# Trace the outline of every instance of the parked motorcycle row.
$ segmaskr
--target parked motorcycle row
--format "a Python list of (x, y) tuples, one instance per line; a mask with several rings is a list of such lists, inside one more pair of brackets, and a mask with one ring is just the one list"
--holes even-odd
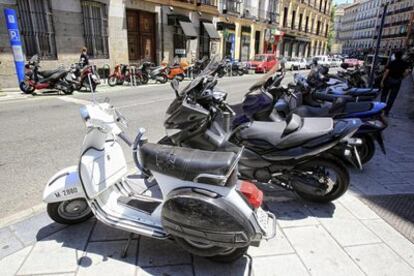
[(34, 55), (25, 66), (25, 78), (19, 85), (22, 92), (28, 94), (34, 94), (36, 90), (53, 89), (68, 95), (72, 94), (75, 90), (80, 91), (83, 87), (87, 90), (95, 90), (97, 85), (100, 84), (100, 80), (99, 76), (96, 72), (94, 66), (90, 65), (83, 66), (81, 63), (75, 63), (71, 65), (69, 69), (59, 68), (55, 70), (40, 70), (40, 60), (38, 56)]
[[(276, 66), (251, 87), (240, 104), (230, 105), (227, 101), (227, 92), (218, 87), (220, 73), (228, 66), (227, 61), (212, 59), (198, 75), (181, 90), (177, 78), (170, 81), (175, 98), (166, 111), (165, 127), (167, 135), (157, 143), (150, 143), (144, 136), (145, 130), (140, 128), (135, 139), (130, 139), (125, 133), (128, 120), (107, 100), (102, 103), (94, 102), (81, 108), (81, 116), (87, 128), (78, 164), (59, 171), (47, 183), (43, 196), (50, 217), (58, 223), (73, 224), (82, 222), (94, 215), (100, 221), (112, 227), (156, 239), (170, 239), (192, 254), (221, 262), (237, 261), (251, 246), (259, 246), (262, 240), (274, 238), (276, 234), (276, 217), (262, 206), (264, 194), (255, 184), (283, 187), (310, 201), (326, 203), (337, 199), (347, 191), (350, 182), (348, 166), (352, 164), (359, 168), (371, 158), (375, 149), (375, 140), (383, 147), (381, 132), (387, 126), (380, 110), (385, 106), (373, 100), (378, 90), (354, 88), (331, 75), (328, 79), (322, 67), (314, 67), (307, 77), (296, 73), (294, 82), (286, 86), (280, 85), (286, 73), (276, 71)], [(133, 158), (136, 172), (130, 175), (121, 143), (126, 143)]]

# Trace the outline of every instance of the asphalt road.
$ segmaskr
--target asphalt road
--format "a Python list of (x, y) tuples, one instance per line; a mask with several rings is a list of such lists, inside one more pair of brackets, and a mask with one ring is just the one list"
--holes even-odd
[[(80, 118), (79, 107), (92, 99), (90, 93), (80, 93), (70, 96), (44, 95), (22, 100), (0, 102), (0, 214), (0, 218), (7, 216), (34, 206), (41, 203), (44, 186), (49, 178), (59, 170), (68, 166), (77, 164), (79, 157), (81, 144), (85, 133), (85, 127)], [(109, 96), (111, 101), (128, 119), (129, 127), (127, 132), (132, 138), (139, 127), (144, 127), (147, 131), (147, 137), (154, 142), (164, 136), (163, 123), (166, 109), (174, 98), (174, 94), (169, 84), (161, 85), (151, 85), (133, 88), (124, 88), (95, 94), (100, 101)], [(240, 77), (224, 78), (219, 80), (218, 86), (228, 92), (228, 102), (239, 102), (252, 84), (263, 75), (248, 75)], [(292, 81), (292, 73), (288, 72), (284, 82)], [(125, 151), (128, 161), (132, 160), (130, 152)]]

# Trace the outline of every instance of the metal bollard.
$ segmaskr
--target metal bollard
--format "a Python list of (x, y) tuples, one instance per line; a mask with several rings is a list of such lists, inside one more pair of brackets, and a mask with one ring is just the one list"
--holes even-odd
[(130, 81), (130, 85), (133, 86), (137, 86), (136, 71), (136, 66), (129, 66)]
[(106, 75), (105, 70), (104, 71), (103, 75), (101, 79), (105, 79), (106, 84), (108, 84), (109, 80), (109, 77), (111, 73), (111, 68), (110, 64), (107, 63), (103, 65), (102, 68), (103, 69), (107, 69), (107, 73), (108, 72)]

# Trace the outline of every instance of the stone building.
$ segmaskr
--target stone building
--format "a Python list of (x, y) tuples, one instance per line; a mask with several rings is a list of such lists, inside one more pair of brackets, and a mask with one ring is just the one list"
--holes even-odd
[(358, 2), (354, 2), (344, 8), (344, 15), (342, 19), (342, 23), (340, 37), (341, 41), (343, 41), (342, 50), (343, 54), (352, 54), (355, 50), (355, 46), (353, 41), (354, 35), (355, 26), (357, 14), (358, 14), (359, 4)]
[[(403, 0), (399, 1), (388, 1), (389, 3), (387, 10), (381, 42), (380, 48), (381, 52), (388, 54), (394, 51), (399, 50), (405, 50), (407, 43), (408, 34), (408, 30), (410, 22), (411, 15), (414, 10), (414, 0)], [(378, 7), (379, 11), (379, 18), (382, 14), (382, 7)], [(377, 22), (377, 29), (379, 29), (380, 23), (380, 19)], [(380, 3), (385, 3), (385, 0), (378, 0), (382, 2)], [(376, 39), (378, 35), (374, 35), (374, 39)]]
[(277, 38), (278, 33), (276, 22), (278, 18), (277, 1), (273, 0), (107, 0), (0, 0), (0, 81), (3, 87), (17, 87), (17, 82), (11, 49), (5, 24), (3, 9), (9, 7), (17, 10), (19, 26), (23, 43), (23, 49), (26, 59), (37, 53), (41, 58), (42, 69), (52, 69), (61, 66), (67, 67), (71, 64), (78, 61), (81, 47), (87, 46), (92, 63), (100, 67), (107, 64), (113, 67), (117, 63), (131, 64), (138, 63), (144, 59), (150, 60), (158, 64), (162, 62), (172, 62), (175, 57), (189, 60), (214, 55), (229, 56), (238, 60), (247, 60), (253, 58), (256, 53), (276, 52)]
[(379, 9), (377, 8), (380, 4), (380, 0), (363, 0), (358, 3), (358, 11), (355, 19), (354, 28), (354, 33), (352, 41), (354, 50), (360, 52), (372, 52), (372, 50), (375, 46), (374, 36), (377, 30), (376, 27), (378, 19), (378, 15)]
[(334, 25), (333, 32), (333, 40), (331, 52), (333, 54), (341, 54), (342, 52), (342, 45), (345, 41), (341, 38), (342, 32), (341, 27), (342, 29), (342, 22), (344, 15), (344, 9), (350, 4), (342, 4), (335, 7)]
[(284, 56), (295, 57), (305, 57), (326, 54), (327, 40), (330, 20), (331, 0), (281, 0), (279, 6), (280, 16), (279, 27), (284, 33), (283, 40), (279, 46), (281, 52)]

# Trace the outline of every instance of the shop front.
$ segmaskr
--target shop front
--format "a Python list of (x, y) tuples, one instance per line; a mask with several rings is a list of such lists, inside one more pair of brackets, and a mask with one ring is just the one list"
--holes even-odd
[(200, 21), (199, 44), (199, 58), (206, 57), (210, 58), (212, 54), (213, 55), (217, 54), (218, 49), (217, 44), (220, 40), (220, 36), (211, 21), (201, 20)]
[(199, 36), (198, 35), (191, 21), (188, 16), (177, 14), (168, 14), (168, 26), (172, 26), (173, 30), (173, 47), (172, 52), (174, 57), (183, 58), (187, 56), (188, 52), (188, 41), (195, 39)]
[(217, 30), (222, 32), (223, 41), (221, 46), (223, 47), (222, 53), (222, 57), (230, 58), (230, 59), (234, 60), (235, 56), (235, 47), (236, 41), (235, 28), (236, 30), (235, 24), (231, 23), (219, 22), (217, 24)]
[(247, 61), (249, 60), (250, 50), (251, 30), (250, 26), (242, 26), (241, 28), (241, 32), (240, 51), (240, 61)]

